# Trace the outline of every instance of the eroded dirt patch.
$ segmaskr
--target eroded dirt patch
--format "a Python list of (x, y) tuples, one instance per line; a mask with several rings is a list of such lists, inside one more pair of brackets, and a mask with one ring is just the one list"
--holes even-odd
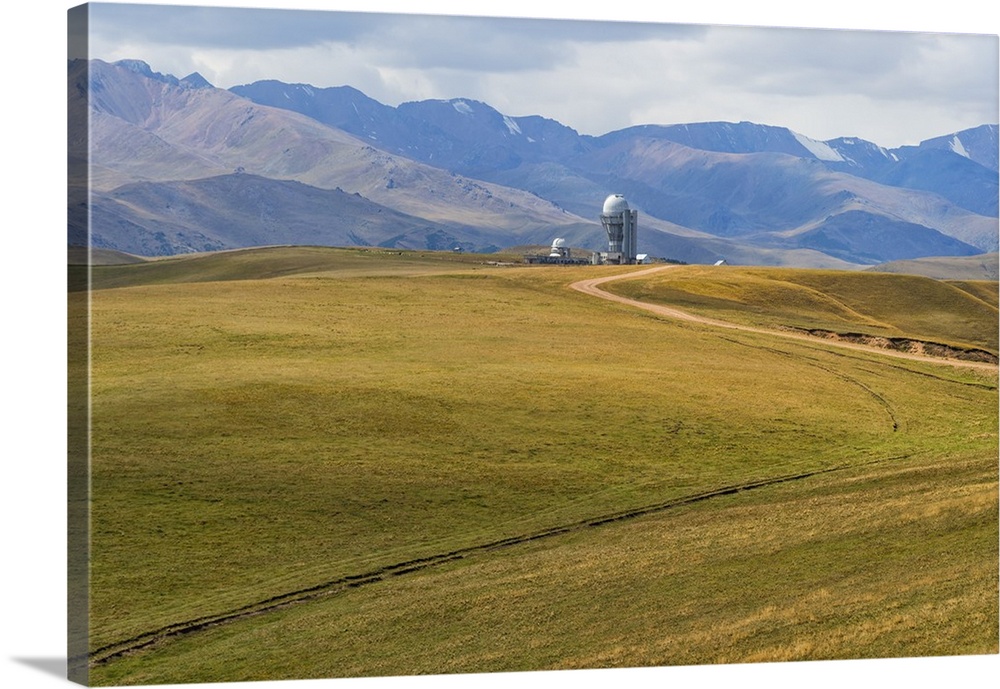
[(828, 340), (853, 343), (876, 348), (924, 356), (997, 364), (999, 360), (995, 354), (985, 350), (974, 348), (962, 348), (954, 346), (902, 337), (891, 337), (870, 335), (861, 333), (842, 333), (821, 329), (810, 329), (789, 327), (787, 330), (806, 334)]

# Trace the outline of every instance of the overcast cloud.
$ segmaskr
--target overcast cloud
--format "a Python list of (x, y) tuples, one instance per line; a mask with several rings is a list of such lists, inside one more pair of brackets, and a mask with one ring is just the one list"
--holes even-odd
[(711, 121), (749, 121), (787, 127), (818, 140), (855, 135), (891, 148), (998, 120), (998, 41), (995, 35), (859, 30), (772, 28), (639, 22), (530, 19), (186, 6), (92, 4), (90, 55), (107, 60), (142, 58), (155, 70), (181, 77), (195, 71), (223, 89), (265, 78), (320, 86), (351, 85), (389, 106), (410, 100), (463, 97), (484, 101), (510, 116), (544, 115), (588, 134), (599, 134), (636, 124)]

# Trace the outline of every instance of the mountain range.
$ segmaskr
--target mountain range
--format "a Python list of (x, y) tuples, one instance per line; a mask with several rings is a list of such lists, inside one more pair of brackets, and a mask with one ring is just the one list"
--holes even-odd
[(89, 232), (92, 246), (149, 256), (274, 244), (363, 245), (404, 248), (491, 251), (565, 238), (571, 246), (600, 250), (607, 242), (598, 218), (606, 196), (620, 192), (639, 213), (639, 252), (674, 260), (824, 267), (854, 267), (929, 256), (969, 256), (998, 250), (998, 126), (992, 123), (891, 150), (854, 137), (817, 141), (781, 127), (746, 122), (635, 126), (599, 136), (587, 136), (542, 116), (510, 117), (485, 103), (463, 98), (385, 105), (348, 86), (324, 88), (268, 80), (221, 90), (196, 73), (183, 78), (157, 73), (141, 60), (69, 62), (70, 162), (69, 244), (85, 245)]

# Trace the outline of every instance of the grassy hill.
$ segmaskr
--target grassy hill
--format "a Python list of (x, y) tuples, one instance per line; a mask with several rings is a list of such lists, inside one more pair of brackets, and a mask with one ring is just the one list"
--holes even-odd
[(975, 256), (963, 257), (939, 257), (890, 262), (871, 267), (869, 271), (914, 274), (940, 279), (996, 280), (1000, 277), (997, 252)]
[(996, 354), (998, 349), (997, 281), (946, 282), (916, 275), (861, 272), (758, 268), (686, 266), (640, 280), (611, 283), (609, 290), (632, 298), (668, 304), (721, 319), (756, 325), (826, 330), (837, 333), (861, 333), (891, 337), (903, 337), (958, 346), (983, 348)]
[(83, 246), (69, 246), (68, 251), (68, 265), (74, 266), (99, 265), (112, 265), (134, 263), (138, 263), (146, 260), (141, 257), (114, 250), (94, 248), (89, 249)]
[(133, 263), (126, 267), (115, 265), (95, 265), (91, 270), (91, 289), (98, 290), (119, 287), (210, 281), (255, 280), (295, 276), (338, 275), (346, 277), (385, 274), (420, 274), (454, 270), (458, 268), (478, 269), (496, 262), (521, 260), (520, 254), (502, 253), (484, 254), (412, 251), (374, 248), (340, 248), (297, 246), (279, 246), (181, 255)]
[[(658, 318), (566, 289), (573, 280), (628, 268), (493, 267), (463, 255), (276, 248), (101, 267), (92, 297), (93, 357), (91, 635), (93, 684), (208, 681), (997, 652), (997, 382), (995, 373), (901, 360)], [(846, 318), (838, 280), (816, 271), (810, 289), (830, 292), (825, 318)], [(885, 290), (901, 303), (913, 285), (869, 274)]]

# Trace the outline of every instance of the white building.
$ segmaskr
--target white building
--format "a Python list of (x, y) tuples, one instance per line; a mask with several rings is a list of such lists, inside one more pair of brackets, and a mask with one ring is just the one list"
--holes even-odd
[(601, 221), (608, 236), (608, 251), (601, 254), (602, 262), (612, 264), (636, 264), (637, 246), (637, 211), (630, 209), (624, 196), (620, 194), (612, 194), (605, 199), (601, 216)]

